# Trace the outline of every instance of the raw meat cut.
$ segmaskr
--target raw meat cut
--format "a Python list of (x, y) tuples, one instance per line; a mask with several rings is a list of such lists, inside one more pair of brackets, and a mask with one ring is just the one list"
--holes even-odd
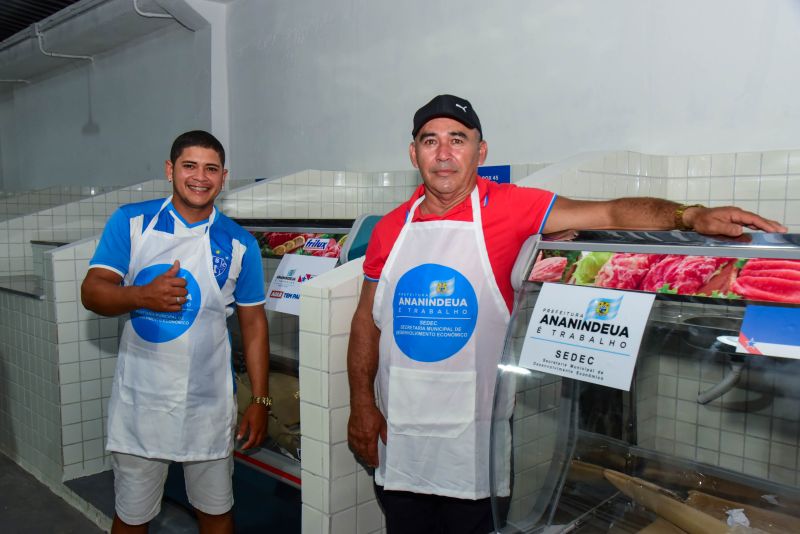
[(529, 281), (550, 282), (557, 282), (561, 280), (567, 261), (567, 257), (551, 257), (549, 258), (539, 259), (535, 264), (529, 277)]
[(651, 266), (662, 260), (666, 256), (658, 254), (647, 254), (619, 253), (612, 256), (597, 273), (594, 286), (601, 287), (623, 289), (638, 289)]
[(790, 280), (774, 277), (739, 276), (734, 282), (732, 286), (732, 290), (743, 297), (754, 300), (761, 300), (779, 302), (800, 303), (800, 281), (794, 280)]
[(726, 264), (702, 286), (695, 293), (710, 296), (717, 294), (726, 297), (731, 290), (731, 286), (737, 275), (736, 262), (733, 261)]
[(732, 291), (747, 299), (783, 302), (800, 303), (800, 260), (780, 260), (755, 258), (747, 261), (740, 271), (739, 276), (732, 285)]
[(640, 289), (651, 292), (655, 292), (662, 288), (683, 295), (695, 294), (725, 265), (733, 262), (733, 258), (718, 257), (696, 256), (668, 255), (652, 267), (645, 277)]
[(747, 261), (742, 270), (742, 272), (746, 272), (760, 270), (764, 270), (787, 269), (800, 271), (800, 260), (793, 260), (767, 259), (755, 258)]

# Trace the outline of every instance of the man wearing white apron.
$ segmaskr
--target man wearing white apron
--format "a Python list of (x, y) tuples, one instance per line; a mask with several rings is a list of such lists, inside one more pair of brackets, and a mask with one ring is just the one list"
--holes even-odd
[(247, 438), (242, 448), (258, 445), (265, 434), (270, 400), (267, 395), (268, 347), (263, 276), (259, 246), (250, 234), (215, 209), (214, 201), (222, 189), (226, 175), (223, 146), (210, 133), (192, 130), (174, 141), (165, 172), (174, 189), (171, 197), (122, 206), (109, 220), (82, 286), (82, 302), (87, 309), (108, 316), (129, 313), (120, 342), (117, 366), (108, 407), (108, 441), (115, 477), (115, 515), (112, 532), (146, 532), (149, 521), (158, 514), (169, 462), (183, 462), (187, 494), (196, 511), (202, 532), (232, 532), (232, 455), (236, 416), (230, 346), (226, 322), (235, 305), (241, 327), (246, 361), (254, 396), (237, 431), (237, 438)]
[[(383, 509), (389, 534), (483, 533), (495, 530), (490, 503), (489, 454), (491, 414), (497, 370), (513, 300), (510, 272), (521, 245), (531, 234), (571, 229), (627, 228), (664, 229), (695, 226), (711, 233), (741, 233), (743, 224), (780, 232), (781, 225), (735, 208), (708, 209), (649, 198), (594, 202), (572, 200), (541, 190), (478, 180), (477, 170), (488, 154), (480, 122), (469, 101), (450, 95), (439, 95), (415, 112), (409, 157), (424, 181), (410, 199), (384, 217), (375, 228), (366, 254), (361, 297), (352, 322), (347, 361), (352, 403), (347, 435), (352, 450), (365, 465), (375, 468), (376, 493)], [(498, 496), (509, 496), (508, 461), (495, 482)]]

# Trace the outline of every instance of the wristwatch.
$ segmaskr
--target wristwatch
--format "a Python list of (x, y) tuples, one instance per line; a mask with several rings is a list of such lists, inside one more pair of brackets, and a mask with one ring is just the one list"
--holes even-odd
[(269, 396), (251, 396), (251, 404), (260, 404), (264, 405), (268, 410), (272, 405), (272, 398)]
[(675, 228), (681, 231), (688, 231), (693, 230), (693, 226), (685, 224), (683, 218), (684, 214), (687, 209), (696, 207), (701, 208), (705, 208), (705, 206), (701, 204), (694, 204), (690, 205), (682, 204), (675, 209), (674, 216), (674, 220)]

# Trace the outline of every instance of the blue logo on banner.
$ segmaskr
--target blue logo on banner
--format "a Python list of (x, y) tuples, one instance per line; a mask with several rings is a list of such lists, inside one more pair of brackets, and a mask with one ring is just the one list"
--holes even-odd
[(485, 179), (487, 179), (497, 183), (511, 183), (511, 165), (498, 165), (496, 166), (483, 166), (478, 168), (478, 175)]
[(463, 348), (474, 332), (478, 313), (477, 299), (473, 287), (463, 275), (452, 268), (437, 264), (424, 264), (407, 271), (398, 281), (393, 298), (393, 332), (395, 341), (402, 352), (412, 359), (421, 362), (435, 362), (449, 358)]
[[(170, 341), (178, 337), (188, 330), (195, 321), (202, 303), (202, 299), (199, 286), (192, 274), (184, 269), (180, 269), (177, 276), (186, 279), (187, 283), (186, 287), (188, 294), (180, 312), (158, 312), (146, 309), (139, 309), (131, 312), (131, 323), (136, 333), (144, 340), (154, 343), (162, 343)], [(155, 264), (147, 267), (138, 273), (134, 281), (134, 285), (146, 285), (172, 267), (168, 264)]]
[(602, 298), (596, 298), (591, 300), (588, 305), (584, 316), (584, 320), (609, 320), (613, 319), (617, 316), (623, 297), (616, 298), (618, 299)]

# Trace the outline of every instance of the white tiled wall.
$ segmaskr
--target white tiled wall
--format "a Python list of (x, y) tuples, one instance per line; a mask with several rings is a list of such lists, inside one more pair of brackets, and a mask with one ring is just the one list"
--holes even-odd
[(348, 263), (303, 285), (301, 295), (300, 334), (300, 367), (302, 454), (302, 533), (365, 534), (384, 531), (383, 515), (375, 498), (371, 473), (357, 463), (347, 444), (347, 420), (349, 416), (349, 390), (346, 367), (346, 357), (350, 323), (360, 292), (360, 285), (363, 278), (363, 258)]
[(519, 182), (523, 185), (549, 188), (565, 196), (584, 199), (607, 199), (625, 196), (656, 196), (687, 203), (701, 203), (709, 206), (734, 205), (754, 211), (766, 217), (781, 221), (788, 226), (790, 232), (800, 232), (800, 150), (681, 156), (658, 156), (625, 151), (612, 153), (583, 154), (537, 172)]
[[(800, 370), (800, 362), (793, 360), (748, 358), (738, 384), (722, 396), (706, 404), (697, 403), (698, 394), (711, 388), (732, 372), (727, 358), (708, 350), (700, 350), (683, 340), (670, 338), (668, 344), (657, 340), (654, 346), (640, 356), (636, 403), (640, 444), (663, 453), (754, 476), (792, 487), (800, 485), (800, 393), (793, 381)], [(742, 309), (712, 307), (708, 310), (682, 311), (683, 316), (724, 314), (741, 318)], [(640, 373), (643, 367), (652, 370), (644, 374)]]
[[(118, 319), (100, 317), (86, 311), (80, 304), (79, 290), (98, 237), (108, 217), (120, 204), (164, 196), (167, 182), (160, 180), (124, 188), (35, 213), (0, 222), (0, 276), (25, 274), (41, 276), (43, 299), (0, 291), (0, 441), (0, 449), (41, 478), (53, 483), (107, 469), (109, 464), (103, 450), (105, 406), (116, 359)], [(30, 240), (49, 240), (71, 242), (61, 248), (43, 247), (35, 257)]]
[(31, 240), (37, 240), (70, 243), (77, 240), (99, 234), (102, 230), (108, 217), (121, 204), (166, 196), (169, 191), (169, 183), (164, 180), (153, 180), (76, 201), (0, 222), (0, 276), (33, 274), (34, 270)]
[(0, 339), (0, 369), (8, 368), (8, 375), (0, 376), (0, 417), (11, 422), (0, 427), (0, 448), (43, 479), (52, 483), (98, 472), (110, 467), (103, 449), (105, 405), (116, 360), (118, 319), (95, 316), (80, 305), (79, 289), (98, 238), (89, 239), (45, 252), (43, 256), (43, 299), (0, 291), (0, 324), (2, 328)]
[[(242, 218), (316, 218), (351, 219), (365, 213), (384, 214), (409, 198), (421, 181), (417, 171), (365, 172), (306, 170), (278, 179), (252, 183), (226, 193), (219, 203), (222, 211), (229, 215)], [(546, 166), (541, 164), (511, 165), (512, 183)]]
[(56, 186), (45, 189), (25, 192), (0, 194), (0, 221), (6, 220), (20, 216), (41, 211), (112, 191), (116, 187), (100, 186)]
[(420, 183), (417, 171), (380, 172), (370, 173), (335, 171), (308, 170), (274, 180), (258, 182), (225, 194), (220, 203), (222, 211), (229, 215), (242, 218), (301, 218), (352, 219), (363, 213), (385, 213), (410, 196), (414, 188)]
[(47, 301), (8, 292), (0, 291), (0, 450), (27, 469), (43, 479), (61, 480), (61, 465), (60, 394), (59, 390), (57, 332), (53, 308)]
[(98, 239), (97, 235), (52, 251), (53, 265), (52, 285), (59, 337), (58, 356), (61, 396), (61, 427), (63, 467), (63, 479), (67, 480), (107, 470), (110, 466), (110, 456), (104, 451), (106, 409), (116, 362), (119, 322), (118, 318), (101, 317), (84, 309), (80, 302), (80, 285), (88, 269), (88, 263), (95, 250)]

